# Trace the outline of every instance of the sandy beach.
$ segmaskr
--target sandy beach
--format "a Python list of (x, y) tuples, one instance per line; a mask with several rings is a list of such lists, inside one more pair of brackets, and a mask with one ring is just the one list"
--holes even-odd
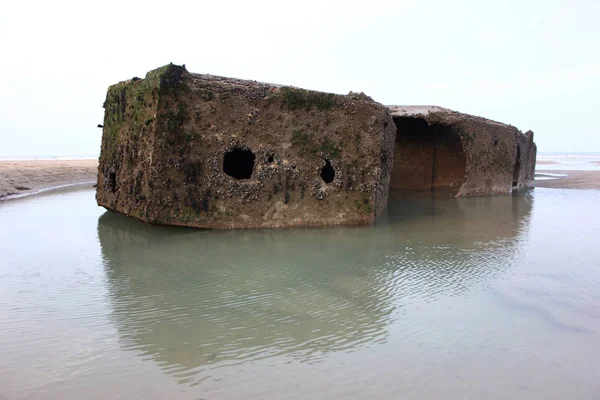
[(600, 189), (600, 171), (586, 171), (564, 170), (545, 170), (543, 171), (538, 171), (537, 174), (556, 174), (567, 175), (558, 177), (556, 179), (542, 180), (535, 180), (534, 185), (536, 187), (556, 188), (573, 189)]
[(570, 189), (591, 189), (600, 190), (600, 153), (550, 154), (542, 154), (538, 158), (537, 163), (534, 186), (537, 187)]
[(89, 159), (85, 160), (34, 160), (0, 161), (0, 199), (4, 199), (9, 198), (14, 195), (23, 195), (66, 185), (82, 183), (95, 183), (97, 175), (98, 160), (94, 159)]
[(539, 160), (535, 163), (538, 165), (544, 165), (559, 164), (558, 162), (550, 160)]

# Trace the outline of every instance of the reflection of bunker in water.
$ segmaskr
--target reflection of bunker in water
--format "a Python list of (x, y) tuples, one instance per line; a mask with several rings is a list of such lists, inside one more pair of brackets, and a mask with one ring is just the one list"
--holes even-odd
[(494, 243), (513, 240), (528, 226), (530, 213), (532, 208), (533, 198), (530, 191), (525, 191), (517, 194), (463, 198), (457, 199), (435, 198), (424, 196), (408, 196), (402, 191), (390, 191), (390, 199), (388, 208), (378, 221), (379, 225), (386, 224), (393, 226), (395, 237), (405, 241), (417, 242), (432, 246), (441, 245), (453, 245), (465, 248), (478, 248), (484, 243)]
[[(213, 233), (183, 229), (150, 226), (107, 212), (99, 220), (99, 236), (109, 278), (115, 319), (121, 336), (127, 347), (139, 349), (170, 366), (179, 366), (184, 369), (222, 362), (231, 362), (291, 353), (293, 358), (312, 359), (323, 353), (346, 350), (362, 344), (385, 339), (389, 315), (394, 309), (389, 293), (382, 289), (388, 285), (379, 270), (361, 267), (376, 261), (365, 245), (346, 253), (342, 260), (332, 249), (337, 241), (347, 239), (343, 232), (330, 232), (329, 239), (310, 230), (282, 231), (277, 234), (241, 231)], [(327, 269), (323, 266), (336, 261), (346, 266)]]
[(508, 265), (517, 248), (519, 234), (526, 226), (531, 205), (527, 196), (508, 196), (460, 199), (433, 199), (427, 205), (422, 201), (398, 200), (393, 197), (388, 211), (375, 227), (348, 228), (209, 232), (151, 226), (111, 213), (100, 216), (98, 231), (108, 277), (114, 318), (124, 347), (151, 357), (170, 373), (281, 355), (303, 361), (318, 359), (322, 354), (359, 348), (386, 339), (388, 324), (415, 299), (433, 301), (449, 293), (455, 294), (468, 290), (474, 283), (491, 279)]

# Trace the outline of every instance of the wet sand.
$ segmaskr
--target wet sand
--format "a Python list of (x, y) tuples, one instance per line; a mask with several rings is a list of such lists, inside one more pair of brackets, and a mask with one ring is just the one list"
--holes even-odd
[(0, 199), (8, 199), (10, 196), (32, 194), (40, 191), (72, 184), (95, 183), (97, 176), (98, 159), (88, 159), (86, 160), (34, 160), (0, 161)]
[(541, 180), (536, 180), (533, 185), (536, 187), (574, 189), (600, 189), (600, 171), (582, 171), (560, 170), (545, 170), (543, 171), (539, 171), (535, 174), (561, 174), (566, 176), (557, 177), (557, 179)]
[(558, 164), (560, 164), (559, 163), (555, 161), (545, 160), (538, 160), (536, 163), (536, 164), (541, 165)]

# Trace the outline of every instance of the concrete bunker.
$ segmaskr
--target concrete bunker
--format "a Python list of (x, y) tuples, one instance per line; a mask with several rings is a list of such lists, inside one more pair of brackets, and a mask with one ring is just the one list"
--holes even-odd
[[(386, 207), (393, 157), (395, 127), (388, 109), (362, 93), (341, 95), (237, 79), (190, 73), (184, 67), (171, 64), (149, 72), (144, 79), (127, 80), (109, 87), (104, 105), (105, 113), (96, 201), (103, 207), (155, 224), (225, 229), (306, 226), (358, 225), (371, 224)], [(119, 172), (111, 184), (111, 168)]]
[(340, 95), (237, 79), (190, 73), (182, 66), (170, 64), (147, 73), (144, 79), (131, 79), (109, 87), (104, 105), (105, 111), (96, 200), (102, 207), (152, 223), (222, 229), (371, 224), (386, 207), (390, 188), (442, 196), (471, 196), (504, 193), (526, 186), (533, 179), (536, 149), (531, 131), (524, 134), (512, 126), (434, 106), (384, 106), (362, 93)]
[(394, 116), (394, 121), (397, 129), (396, 136), (394, 158), (394, 163), (391, 180), (391, 188), (414, 192), (431, 193), (444, 196), (456, 196), (465, 180), (466, 159), (460, 135), (450, 126), (428, 122), (425, 118), (417, 116)]

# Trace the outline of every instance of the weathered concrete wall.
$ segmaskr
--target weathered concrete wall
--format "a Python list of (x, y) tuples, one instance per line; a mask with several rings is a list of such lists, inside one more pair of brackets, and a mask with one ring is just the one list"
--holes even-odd
[(525, 187), (532, 186), (535, 176), (535, 171), (537, 148), (533, 140), (534, 134), (530, 129), (523, 135), (517, 135), (517, 162), (515, 166), (515, 174), (513, 177), (513, 183), (517, 183), (516, 187), (520, 188)]
[(524, 134), (511, 126), (437, 107), (382, 106), (363, 94), (338, 95), (248, 81), (205, 75), (191, 74), (184, 68), (172, 64), (147, 73), (145, 79), (136, 78), (111, 86), (107, 93), (101, 155), (98, 172), (97, 203), (109, 209), (152, 223), (210, 228), (244, 228), (370, 224), (386, 208), (389, 188), (447, 196), (467, 196), (507, 193), (530, 184), (534, 176), (536, 149), (531, 131)]
[(456, 112), (438, 107), (391, 106), (390, 110), (397, 127), (395, 158), (391, 187), (411, 191), (431, 192), (438, 195), (466, 196), (509, 193), (514, 189), (528, 186), (534, 178), (536, 147), (533, 141), (533, 132), (523, 134), (514, 127), (482, 118)]
[(133, 79), (110, 87), (106, 98), (104, 127), (97, 190), (97, 203), (109, 209), (153, 223), (212, 228), (244, 228), (370, 224), (386, 206), (392, 166), (396, 128), (387, 109), (363, 94), (338, 95), (205, 75), (190, 74), (182, 67), (171, 65), (147, 73), (146, 79)]

